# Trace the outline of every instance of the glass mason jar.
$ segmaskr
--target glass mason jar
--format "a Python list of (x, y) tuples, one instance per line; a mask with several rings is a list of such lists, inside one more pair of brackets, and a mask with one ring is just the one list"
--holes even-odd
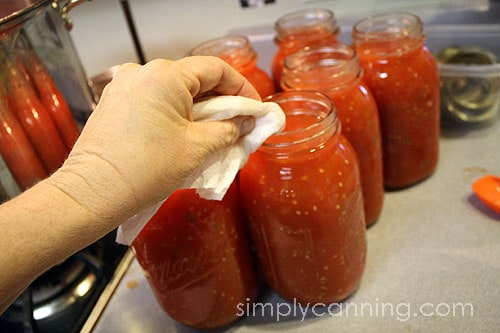
[(355, 51), (351, 46), (340, 43), (328, 45), (317, 45), (297, 52), (285, 58), (281, 84), (283, 91), (298, 90), (318, 90), (330, 97), (336, 108), (339, 120), (342, 124), (342, 133), (354, 147), (360, 162), (361, 181), (363, 192), (365, 216), (367, 225), (373, 224), (377, 219), (381, 211), (383, 203), (384, 190), (381, 133), (377, 106), (374, 97), (362, 79), (363, 72)]
[(238, 304), (246, 304), (254, 300), (258, 291), (257, 277), (242, 217), (236, 181), (235, 181), (222, 201), (208, 200), (200, 198), (194, 189), (183, 189), (175, 191), (165, 202), (140, 233), (131, 245), (137, 259), (141, 266), (159, 304), (170, 317), (185, 325), (200, 329), (211, 329), (225, 326), (240, 318), (241, 314), (238, 310)]
[(353, 293), (359, 284), (364, 269), (366, 248), (366, 231), (358, 161), (354, 150), (348, 141), (340, 132), (340, 125), (332, 101), (323, 93), (307, 91), (294, 91), (275, 94), (264, 100), (279, 103), (287, 117), (285, 130), (270, 137), (250, 158), (239, 174), (241, 196), (252, 238), (264, 277), (269, 285), (286, 300), (304, 303), (329, 303), (341, 301)]
[(274, 41), (278, 48), (272, 60), (271, 66), (271, 70), (277, 90), (280, 88), (281, 76), (284, 59), (289, 55), (305, 47), (320, 43), (331, 43), (337, 41), (337, 37), (340, 32), (334, 13), (326, 9), (307, 9), (293, 12), (280, 17), (275, 24), (276, 37)]
[(430, 176), (435, 170), (438, 160), (440, 129), (440, 82), (437, 64), (433, 56), (424, 44), (423, 24), (419, 17), (408, 13), (387, 13), (364, 18), (353, 25), (353, 43), (365, 71), (364, 78), (375, 97), (379, 109), (382, 133), (384, 169), (384, 183), (387, 188), (399, 188), (412, 185)]
[(257, 66), (258, 55), (256, 53), (247, 37), (242, 35), (229, 35), (202, 42), (189, 51), (189, 56), (198, 55), (207, 55), (220, 57), (228, 63), (249, 80), (256, 89), (262, 98), (272, 94), (275, 92), (274, 84), (270, 76), (263, 70)]

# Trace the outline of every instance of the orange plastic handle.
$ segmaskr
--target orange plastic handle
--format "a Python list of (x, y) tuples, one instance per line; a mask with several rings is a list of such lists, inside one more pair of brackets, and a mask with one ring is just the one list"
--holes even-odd
[(500, 177), (492, 175), (487, 175), (482, 177), (477, 180), (472, 184), (472, 188), (477, 197), (479, 198), (482, 203), (500, 215)]

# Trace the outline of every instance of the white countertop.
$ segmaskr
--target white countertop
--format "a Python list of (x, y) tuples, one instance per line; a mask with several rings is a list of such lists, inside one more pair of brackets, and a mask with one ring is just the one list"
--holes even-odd
[[(471, 189), (472, 182), (488, 173), (500, 175), (500, 120), (488, 127), (471, 130), (442, 131), (440, 160), (435, 174), (430, 178), (412, 187), (398, 191), (386, 192), (383, 211), (377, 223), (367, 230), (368, 246), (366, 269), (360, 286), (356, 293), (339, 307), (332, 309), (331, 314), (325, 309), (317, 309), (318, 317), (311, 310), (303, 321), (300, 309), (296, 307), (296, 315), (280, 316), (278, 323), (276, 311), (287, 312), (287, 304), (272, 292), (265, 293), (257, 302), (272, 304), (273, 315), (269, 306), (264, 316), (260, 313), (243, 319), (223, 331), (240, 333), (274, 331), (309, 332), (343, 331), (426, 332), (491, 332), (500, 331), (500, 216), (487, 209), (478, 202)], [(157, 304), (138, 264), (134, 259), (92, 332), (144, 332), (197, 332), (174, 322), (167, 316)]]

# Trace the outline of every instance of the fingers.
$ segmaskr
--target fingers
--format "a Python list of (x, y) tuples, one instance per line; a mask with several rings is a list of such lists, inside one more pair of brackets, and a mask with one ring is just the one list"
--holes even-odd
[(224, 61), (220, 58), (208, 56), (191, 56), (175, 61), (164, 59), (156, 59), (149, 62), (143, 66), (133, 63), (126, 63), (120, 66), (115, 75), (116, 80), (122, 80), (135, 74), (143, 68), (146, 73), (143, 77), (150, 81), (155, 77), (158, 77), (157, 83), (161, 83), (165, 79), (168, 81), (174, 78), (181, 78), (181, 79), (193, 98), (202, 95), (218, 94), (221, 95), (237, 95), (261, 100), (260, 96), (253, 86), (239, 73)]
[(252, 85), (240, 74), (224, 61), (217, 57), (201, 56), (188, 57), (169, 63), (177, 72), (190, 92), (192, 97), (214, 93), (221, 95), (237, 95), (256, 99), (260, 100), (260, 96)]
[(155, 100), (161, 103), (169, 103), (176, 112), (187, 120), (191, 120), (191, 110), (193, 99), (197, 100), (203, 97), (222, 95), (237, 95), (260, 100), (260, 96), (252, 85), (238, 72), (220, 58), (205, 56), (193, 56), (174, 61), (163, 59), (152, 60), (143, 66), (131, 63), (122, 64), (115, 75), (114, 83), (115, 93), (120, 94), (127, 92), (133, 96), (138, 91), (143, 95), (143, 99), (151, 101)]

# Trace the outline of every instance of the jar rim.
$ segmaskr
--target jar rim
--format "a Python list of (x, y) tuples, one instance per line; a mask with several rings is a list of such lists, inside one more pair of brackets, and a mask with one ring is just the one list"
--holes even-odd
[(354, 23), (353, 28), (353, 34), (358, 38), (365, 40), (370, 40), (384, 38), (398, 39), (410, 37), (417, 37), (422, 35), (423, 31), (423, 23), (419, 16), (408, 12), (387, 12), (385, 13), (375, 14), (363, 18)]
[(299, 66), (303, 66), (306, 61), (306, 58), (311, 56), (324, 54), (328, 57), (326, 58), (322, 56), (317, 60), (331, 59), (324, 64), (328, 66), (333, 65), (340, 65), (357, 58), (356, 51), (353, 47), (346, 44), (340, 43), (333, 43), (324, 45), (320, 44), (315, 46), (308, 47), (294, 53), (286, 57), (283, 64), (284, 69), (293, 71), (298, 69)]
[[(284, 130), (274, 134), (260, 146), (264, 149), (284, 148), (302, 144), (316, 139), (324, 135), (326, 132), (331, 131), (334, 133), (339, 130), (340, 124), (337, 118), (337, 111), (331, 99), (325, 94), (319, 91), (307, 90), (294, 90), (281, 92), (270, 95), (264, 98), (262, 102), (273, 102), (280, 105), (289, 102), (307, 102), (316, 104), (319, 108), (310, 111), (310, 115), (314, 113), (319, 118), (316, 122), (301, 128), (292, 130)], [(285, 108), (284, 111), (287, 116), (296, 114), (297, 109), (290, 110)], [(291, 137), (297, 137), (298, 134), (301, 134), (299, 139), (290, 140)]]
[(200, 43), (193, 47), (188, 53), (189, 56), (198, 55), (214, 55), (223, 53), (229, 50), (242, 49), (249, 46), (250, 42), (249, 39), (243, 35), (226, 35), (207, 40)]
[[(356, 50), (350, 45), (339, 42), (322, 45), (317, 45), (305, 48), (286, 57), (283, 63), (283, 73), (281, 79), (281, 87), (285, 90), (297, 89), (297, 84), (298, 86), (314, 84), (319, 91), (327, 92), (324, 89), (330, 91), (339, 91), (361, 79), (363, 71), (360, 65)], [(322, 89), (317, 88), (319, 84)]]
[(275, 24), (275, 28), (279, 36), (286, 31), (290, 31), (301, 30), (314, 27), (318, 25), (325, 25), (330, 24), (333, 31), (339, 30), (335, 15), (331, 10), (320, 8), (315, 8), (313, 9), (304, 9), (295, 11), (284, 15), (278, 18)]

